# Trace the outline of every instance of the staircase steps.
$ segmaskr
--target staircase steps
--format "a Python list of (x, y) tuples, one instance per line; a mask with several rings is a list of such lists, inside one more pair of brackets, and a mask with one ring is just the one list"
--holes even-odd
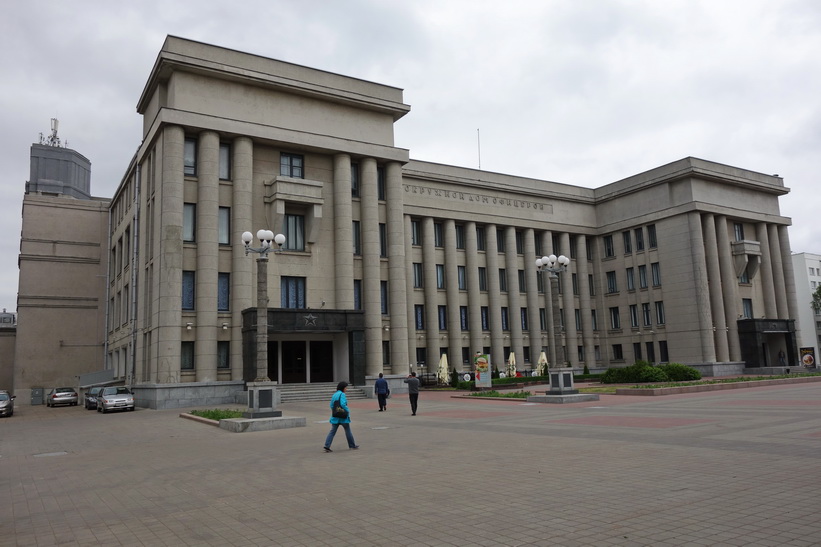
[[(278, 387), (281, 403), (321, 401), (329, 402), (331, 397), (336, 391), (337, 383), (312, 383), (310, 384), (279, 384)], [(346, 390), (346, 396), (348, 400), (363, 399), (368, 398), (364, 390), (360, 387), (349, 385)]]

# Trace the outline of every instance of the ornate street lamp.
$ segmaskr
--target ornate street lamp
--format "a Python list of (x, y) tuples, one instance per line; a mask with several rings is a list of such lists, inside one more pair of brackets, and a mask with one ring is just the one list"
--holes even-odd
[[(268, 363), (267, 347), (268, 341), (268, 325), (267, 321), (268, 301), (268, 283), (267, 274), (268, 254), (272, 249), (276, 252), (280, 251), (286, 240), (283, 234), (274, 235), (272, 231), (262, 229), (257, 232), (257, 238), (261, 245), (256, 248), (250, 246), (253, 239), (252, 233), (247, 231), (242, 234), (242, 240), (245, 246), (245, 254), (254, 253), (259, 255), (257, 259), (257, 332), (256, 336), (257, 358), (257, 370), (255, 382), (271, 382), (267, 375)], [(276, 243), (277, 249), (273, 248)]]
[(535, 261), (537, 272), (547, 275), (550, 281), (550, 300), (547, 294), (547, 289), (545, 285), (545, 294), (546, 306), (551, 307), (552, 313), (547, 314), (548, 328), (548, 338), (550, 366), (557, 367), (559, 362), (564, 363), (563, 349), (556, 345), (561, 343), (561, 324), (558, 297), (558, 274), (567, 270), (570, 259), (563, 255), (557, 256), (553, 254), (539, 258)]

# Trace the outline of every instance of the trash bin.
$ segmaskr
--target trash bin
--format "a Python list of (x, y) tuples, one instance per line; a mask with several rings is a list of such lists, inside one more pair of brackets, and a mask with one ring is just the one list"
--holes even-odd
[(31, 405), (40, 405), (44, 404), (44, 388), (31, 388)]

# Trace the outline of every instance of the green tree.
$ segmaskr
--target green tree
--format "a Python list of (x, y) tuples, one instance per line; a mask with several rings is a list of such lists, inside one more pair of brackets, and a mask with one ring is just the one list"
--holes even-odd
[(812, 299), (810, 304), (814, 311), (818, 312), (821, 311), (821, 285), (812, 293)]

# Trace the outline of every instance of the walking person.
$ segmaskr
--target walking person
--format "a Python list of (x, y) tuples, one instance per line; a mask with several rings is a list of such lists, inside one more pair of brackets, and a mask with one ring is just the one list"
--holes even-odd
[(377, 396), (379, 407), (379, 411), (386, 411), (386, 404), (388, 396), (390, 392), (387, 380), (383, 379), (383, 373), (379, 373), (379, 376), (375, 383), (374, 387), (374, 391)]
[(350, 411), (347, 404), (347, 399), (345, 393), (348, 383), (343, 381), (338, 384), (337, 389), (330, 401), (330, 406), (332, 413), (330, 420), (331, 428), (327, 436), (323, 447), (326, 452), (333, 452), (330, 448), (337, 430), (340, 425), (344, 428), (347, 442), (350, 449), (358, 449), (359, 447), (355, 442), (353, 435), (350, 428)]
[(408, 384), (408, 391), (409, 399), (413, 416), (415, 416), (417, 411), (417, 406), (419, 393), (420, 381), (416, 376), (416, 372), (411, 372), (409, 376), (404, 380), (404, 383)]

